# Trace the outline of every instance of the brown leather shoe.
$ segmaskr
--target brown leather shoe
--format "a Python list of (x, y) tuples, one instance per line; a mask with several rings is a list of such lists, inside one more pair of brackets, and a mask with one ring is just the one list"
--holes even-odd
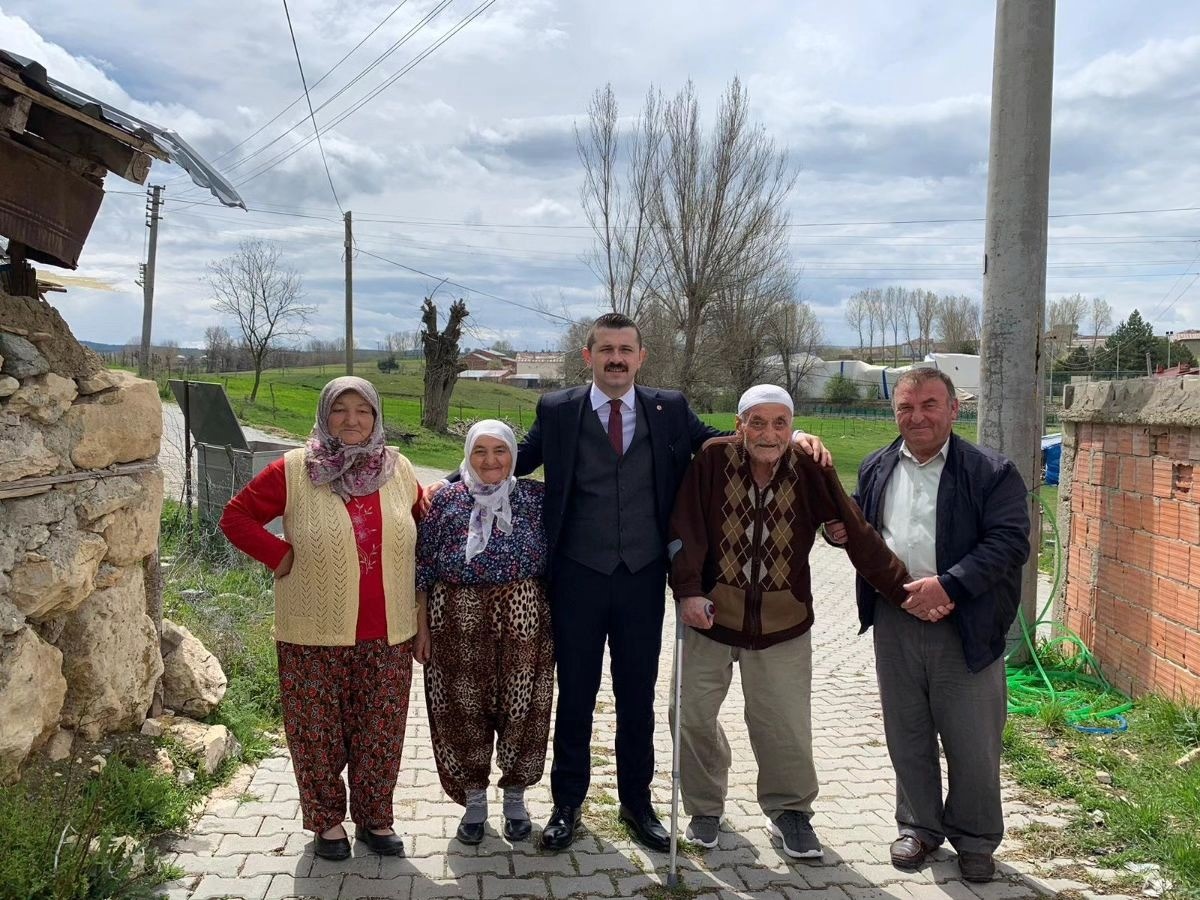
[(958, 863), (961, 874), (964, 880), (977, 883), (984, 883), (992, 880), (995, 874), (996, 868), (993, 854), (959, 851), (958, 856)]
[(926, 844), (918, 838), (912, 835), (903, 835), (892, 843), (890, 847), (891, 862), (896, 868), (909, 871), (920, 869), (929, 854), (937, 848)]

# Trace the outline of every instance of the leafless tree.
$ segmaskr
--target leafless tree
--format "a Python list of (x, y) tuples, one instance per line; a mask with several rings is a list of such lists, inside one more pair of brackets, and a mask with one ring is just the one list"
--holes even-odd
[(1046, 327), (1044, 334), (1047, 356), (1052, 363), (1064, 356), (1068, 351), (1072, 342), (1079, 333), (1080, 325), (1087, 310), (1088, 302), (1080, 293), (1058, 298), (1049, 303), (1046, 310)]
[(286, 339), (302, 337), (304, 324), (316, 308), (302, 303), (302, 283), (300, 275), (281, 261), (281, 250), (276, 246), (257, 239), (240, 242), (238, 251), (230, 257), (209, 265), (208, 281), (214, 297), (213, 309), (228, 315), (236, 326), (244, 346), (252, 359), (255, 376), (249, 402), (255, 402), (263, 369), (271, 351)]
[(866, 305), (861, 291), (850, 297), (847, 302), (845, 316), (848, 325), (856, 331), (858, 339), (860, 358), (864, 353), (865, 349), (864, 338), (864, 326), (866, 322)]
[(642, 115), (626, 137), (621, 134), (618, 103), (610, 83), (594, 93), (589, 108), (586, 134), (575, 126), (577, 152), (585, 173), (580, 193), (583, 209), (597, 240), (586, 262), (605, 288), (606, 301), (611, 308), (640, 321), (642, 307), (652, 293), (659, 267), (654, 253), (652, 209), (661, 162), (662, 131), (661, 94), (653, 88), (648, 92)]
[(966, 295), (948, 295), (940, 298), (937, 320), (937, 331), (939, 339), (946, 347), (948, 352), (960, 352), (973, 353), (977, 352), (981, 324), (979, 302)]
[(795, 400), (800, 398), (804, 381), (813, 369), (819, 357), (818, 351), (823, 339), (823, 329), (816, 315), (805, 301), (789, 298), (777, 306), (777, 313), (768, 326), (768, 346), (778, 357), (784, 385)]
[(780, 313), (782, 305), (790, 302), (793, 288), (791, 272), (785, 265), (754, 280), (737, 277), (731, 279), (732, 288), (719, 292), (711, 307), (711, 319), (705, 333), (706, 342), (720, 347), (719, 353), (703, 354), (714, 361), (714, 365), (706, 367), (705, 372), (719, 386), (738, 396), (752, 385), (768, 380), (771, 349), (770, 329), (773, 321)]
[(907, 334), (910, 330), (910, 305), (908, 291), (900, 286), (889, 286), (883, 293), (883, 314), (885, 323), (891, 332), (893, 351), (893, 366), (899, 366), (900, 344), (899, 336), (902, 329)]
[(439, 331), (437, 308), (431, 297), (425, 297), (422, 309), (422, 339), (425, 359), (424, 398), (422, 425), (432, 430), (444, 433), (447, 429), (450, 400), (459, 374), (467, 367), (460, 359), (459, 343), (463, 332), (463, 321), (469, 314), (465, 301), (461, 299), (452, 302), (446, 326)]
[(682, 340), (680, 365), (676, 384), (686, 395), (697, 382), (701, 364), (698, 350), (711, 305), (722, 293), (737, 290), (737, 282), (752, 283), (781, 265), (787, 258), (785, 202), (795, 177), (788, 163), (786, 152), (778, 148), (762, 127), (750, 122), (748, 96), (740, 81), (735, 78), (722, 99), (711, 135), (705, 139), (700, 130), (698, 97), (690, 80), (666, 107), (663, 117), (664, 136), (662, 169), (653, 204), (655, 246), (664, 266), (660, 302), (675, 323)]
[(1112, 325), (1112, 309), (1110, 304), (1101, 297), (1093, 297), (1090, 302), (1090, 327), (1092, 334), (1092, 344), (1091, 353), (1095, 355), (1098, 336)]
[(210, 373), (228, 371), (232, 365), (232, 359), (235, 347), (233, 338), (225, 327), (220, 325), (206, 327), (204, 335), (206, 357), (206, 371)]
[(932, 351), (934, 325), (937, 318), (939, 306), (939, 296), (934, 292), (916, 288), (909, 296), (918, 336), (918, 343), (917, 352), (922, 358)]

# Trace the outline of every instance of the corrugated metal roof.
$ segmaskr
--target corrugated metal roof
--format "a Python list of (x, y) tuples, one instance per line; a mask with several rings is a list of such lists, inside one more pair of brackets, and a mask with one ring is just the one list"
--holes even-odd
[(197, 186), (207, 189), (225, 206), (245, 208), (245, 204), (233, 185), (208, 163), (180, 136), (172, 130), (157, 127), (50, 77), (42, 64), (28, 58), (0, 49), (0, 61), (17, 70), (26, 85), (69, 106), (89, 117), (108, 124), (156, 147), (171, 161), (185, 170)]

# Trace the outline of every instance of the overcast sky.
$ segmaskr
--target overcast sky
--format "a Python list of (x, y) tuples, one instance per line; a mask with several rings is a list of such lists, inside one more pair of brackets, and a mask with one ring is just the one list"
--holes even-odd
[[(755, 115), (788, 151), (799, 174), (790, 204), (792, 252), (802, 288), (833, 342), (852, 343), (842, 310), (846, 297), (863, 288), (893, 284), (980, 295), (994, 11), (989, 2), (798, 2), (794, 0), (500, 0), (323, 137), (333, 183), (356, 222), (356, 334), (360, 346), (373, 347), (386, 332), (416, 329), (421, 298), (445, 276), (470, 288), (437, 295), (467, 297), (477, 345), (503, 337), (520, 349), (557, 346), (562, 324), (494, 298), (583, 318), (596, 314), (599, 292), (580, 256), (590, 243), (578, 200), (581, 179), (572, 131), (596, 88), (611, 81), (624, 111), (633, 116), (651, 83), (673, 94), (690, 76), (707, 115), (734, 75), (746, 81)], [(0, 47), (40, 60), (54, 77), (181, 134), (237, 184), (251, 212), (221, 208), (175, 167), (156, 162), (150, 180), (168, 188), (159, 242), (154, 338), (200, 345), (205, 326), (219, 323), (204, 280), (207, 264), (232, 253), (240, 239), (259, 237), (279, 241), (318, 310), (310, 329), (314, 336), (335, 338), (342, 330), (343, 278), (341, 218), (314, 143), (261, 172), (263, 166), (313, 132), (302, 102), (265, 125), (302, 93), (282, 3), (215, 0), (183, 4), (126, 0), (0, 0)], [(1200, 206), (1200, 6), (1193, 0), (1146, 4), (1071, 0), (1057, 4), (1048, 294), (1080, 293), (1107, 297), (1118, 321), (1137, 306), (1158, 332), (1200, 327), (1200, 211), (1113, 213)], [(288, 1), (310, 87), (385, 18), (387, 22), (311, 93), (324, 126), (386, 82), (469, 15), (480, 0)], [(134, 283), (145, 241), (142, 188), (110, 176), (104, 203), (76, 273), (110, 283), (112, 292), (78, 287), (50, 296), (80, 338), (119, 343), (140, 333), (142, 290)], [(441, 11), (353, 86), (349, 82), (440, 6)], [(437, 277), (418, 276), (366, 254), (375, 253)], [(961, 220), (942, 223), (845, 225), (932, 219)]]

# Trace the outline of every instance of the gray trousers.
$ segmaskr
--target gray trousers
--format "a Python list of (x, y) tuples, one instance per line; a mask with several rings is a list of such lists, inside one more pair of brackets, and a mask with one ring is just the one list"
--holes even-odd
[[(875, 605), (874, 638), (877, 671), (888, 751), (895, 771), (897, 789), (896, 818), (900, 835), (912, 835), (935, 847), (947, 839), (959, 851), (990, 853), (999, 845), (1004, 831), (999, 772), (1003, 730), (1007, 713), (1007, 686), (1003, 658), (976, 674), (967, 670), (957, 629), (949, 619), (931, 625), (883, 601)], [(943, 801), (938, 738), (947, 759), (949, 789)]]
[(762, 650), (746, 650), (722, 644), (689, 627), (685, 629), (681, 710), (681, 791), (685, 813), (691, 816), (722, 816), (732, 758), (731, 749), (719, 720), (719, 711), (731, 685), (734, 663), (739, 665), (744, 701), (744, 716), (752, 750), (758, 766), (757, 799), (764, 813), (771, 819), (788, 809), (811, 814), (819, 788), (812, 753), (811, 712), (812, 640), (810, 632)]

